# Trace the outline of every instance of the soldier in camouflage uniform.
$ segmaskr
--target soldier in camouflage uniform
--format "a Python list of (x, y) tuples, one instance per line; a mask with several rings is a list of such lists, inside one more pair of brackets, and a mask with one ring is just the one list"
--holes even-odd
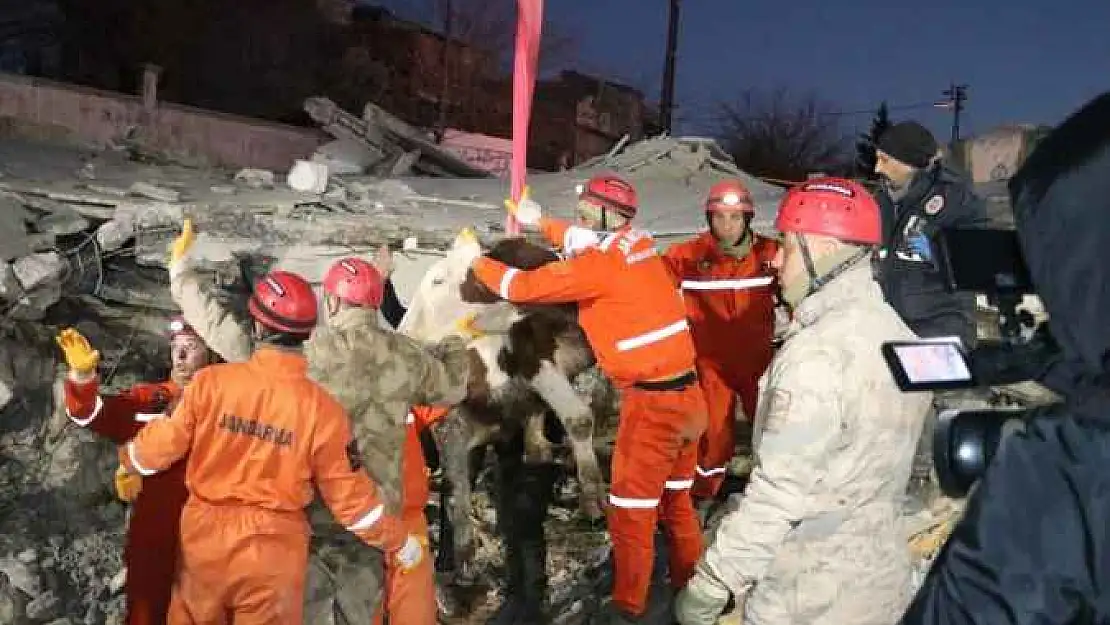
[[(362, 298), (352, 295), (348, 282), (335, 281), (326, 297), (326, 323), (316, 329), (304, 346), (309, 376), (336, 397), (349, 415), (358, 448), (348, 452), (361, 455), (363, 465), (380, 487), (389, 512), (395, 514), (400, 511), (406, 415), (413, 404), (452, 406), (464, 400), (470, 365), (462, 338), (448, 337), (431, 354), (411, 339), (380, 327), (376, 306), (361, 306), (348, 303)], [(332, 572), (337, 600), (336, 615), (351, 624), (374, 622), (383, 582), (380, 553), (360, 547), (355, 537), (336, 524), (321, 506), (314, 504), (310, 509), (313, 532), (313, 551), (319, 560), (310, 569), (307, 595), (311, 604), (314, 593), (327, 594), (319, 578), (321, 565)], [(228, 311), (201, 287), (199, 275), (188, 261), (187, 252), (194, 235), (188, 219), (175, 249), (181, 250), (169, 265), (171, 295), (185, 319), (221, 358), (234, 363), (248, 359), (254, 348), (251, 338)], [(366, 261), (346, 258), (332, 267), (343, 274), (345, 262), (354, 269)], [(315, 606), (306, 608), (306, 619), (311, 616)], [(425, 599), (434, 606), (434, 595)], [(379, 283), (377, 302), (381, 300)]]
[(900, 501), (908, 480), (916, 439), (931, 400), (931, 393), (903, 394), (898, 390), (881, 354), (881, 342), (916, 338), (888, 304), (871, 274), (869, 254), (880, 239), (879, 206), (863, 187), (851, 181), (829, 178), (812, 181), (789, 192), (783, 202), (776, 226), (787, 236), (773, 263), (794, 316), (785, 343), (761, 381), (754, 439), (756, 465), (745, 493), (723, 519), (694, 576), (677, 600), (676, 613), (681, 625), (714, 625), (732, 595), (742, 607), (745, 625), (886, 625), (895, 621), (909, 599), (911, 565), (905, 539), (898, 524)]

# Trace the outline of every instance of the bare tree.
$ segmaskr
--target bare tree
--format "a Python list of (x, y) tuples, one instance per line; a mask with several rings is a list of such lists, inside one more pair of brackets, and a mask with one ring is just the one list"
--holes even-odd
[(841, 173), (852, 163), (851, 143), (840, 129), (833, 107), (813, 95), (796, 95), (783, 88), (769, 93), (746, 91), (734, 102), (718, 104), (716, 115), (716, 134), (739, 167), (755, 175), (782, 180), (800, 181), (812, 172)]
[[(422, 21), (442, 30), (450, 22), (450, 37), (487, 53), (493, 64), (489, 69), (495, 73), (510, 70), (514, 52), (517, 20), (516, 0), (433, 0), (431, 9), (423, 11)], [(541, 72), (565, 67), (573, 64), (576, 59), (578, 48), (576, 38), (554, 21), (544, 20), (539, 60)]]

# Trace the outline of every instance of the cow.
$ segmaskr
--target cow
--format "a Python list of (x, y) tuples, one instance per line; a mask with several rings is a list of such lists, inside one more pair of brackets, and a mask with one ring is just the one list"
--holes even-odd
[[(477, 282), (469, 271), (470, 263), (484, 252), (473, 232), (463, 229), (443, 259), (435, 263), (423, 277), (397, 331), (425, 343), (435, 342), (458, 330), (460, 322), (472, 320), (468, 325), (482, 333), (469, 342), (472, 371), (467, 399), (449, 413), (439, 431), (442, 467), (454, 490), (451, 514), (457, 563), (467, 563), (473, 552), (473, 528), (470, 519), (470, 452), (499, 436), (509, 436), (523, 428), (526, 462), (549, 462), (554, 452), (544, 432), (544, 418), (550, 409), (565, 430), (580, 484), (580, 509), (591, 519), (601, 518), (605, 487), (593, 441), (595, 420), (590, 401), (576, 393), (570, 380), (595, 364), (594, 355), (578, 322), (575, 305), (517, 306), (504, 301)], [(485, 255), (526, 271), (559, 259), (555, 252), (518, 237), (499, 240)]]

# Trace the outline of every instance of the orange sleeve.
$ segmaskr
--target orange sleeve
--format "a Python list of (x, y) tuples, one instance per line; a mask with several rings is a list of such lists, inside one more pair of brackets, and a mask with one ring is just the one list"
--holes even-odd
[(449, 409), (436, 406), (413, 406), (410, 411), (413, 417), (414, 425), (419, 432), (443, 419), (449, 411)]
[(571, 227), (571, 223), (558, 219), (547, 217), (541, 217), (539, 224), (540, 231), (551, 244), (557, 247), (562, 247), (566, 231)]
[(689, 241), (671, 245), (663, 254), (662, 258), (669, 271), (676, 286), (681, 285), (682, 280), (687, 274), (687, 265), (690, 261), (693, 255), (693, 249)]
[(144, 401), (143, 393), (136, 387), (115, 395), (100, 395), (98, 379), (94, 377), (86, 381), (75, 380), (67, 376), (64, 383), (65, 404), (67, 415), (76, 425), (87, 428), (119, 445), (125, 443), (136, 435), (145, 424), (135, 418), (136, 413), (144, 411), (145, 405), (150, 401)]
[(311, 456), (313, 479), (324, 501), (337, 520), (369, 546), (391, 552), (403, 547), (406, 535), (399, 519), (387, 513), (376, 485), (362, 467), (362, 455), (350, 431), (346, 415), (338, 410), (319, 425), (314, 435)]
[(188, 453), (192, 445), (195, 428), (198, 403), (202, 401), (202, 394), (205, 381), (200, 373), (185, 390), (180, 402), (168, 418), (154, 420), (146, 424), (130, 442), (120, 448), (120, 462), (129, 470), (145, 476), (152, 475), (167, 468)]
[(532, 271), (520, 270), (488, 258), (478, 258), (472, 266), (475, 275), (484, 285), (504, 299), (516, 303), (564, 303), (591, 300), (605, 293), (605, 280), (613, 278), (613, 271), (605, 254), (595, 250), (589, 250), (568, 260), (553, 262)]

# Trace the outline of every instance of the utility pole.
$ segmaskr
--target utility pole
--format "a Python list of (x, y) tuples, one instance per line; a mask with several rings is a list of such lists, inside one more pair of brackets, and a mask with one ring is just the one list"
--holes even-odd
[(670, 134), (672, 130), (675, 89), (676, 54), (678, 42), (680, 15), (680, 0), (669, 0), (668, 33), (666, 47), (665, 63), (660, 101), (660, 121), (662, 128), (666, 133)]
[(441, 143), (445, 137), (448, 115), (450, 87), (450, 76), (449, 67), (451, 56), (450, 52), (453, 36), (453, 21), (454, 13), (452, 0), (443, 0), (440, 5), (444, 12), (444, 38), (442, 43), (440, 64), (442, 75), (442, 81), (438, 105), (437, 118), (434, 135), (437, 143)]
[(941, 93), (949, 99), (946, 102), (946, 108), (951, 108), (953, 112), (953, 117), (951, 141), (951, 145), (954, 149), (960, 138), (960, 119), (961, 113), (964, 107), (964, 103), (967, 99), (966, 91), (969, 85), (952, 82), (949, 89)]

